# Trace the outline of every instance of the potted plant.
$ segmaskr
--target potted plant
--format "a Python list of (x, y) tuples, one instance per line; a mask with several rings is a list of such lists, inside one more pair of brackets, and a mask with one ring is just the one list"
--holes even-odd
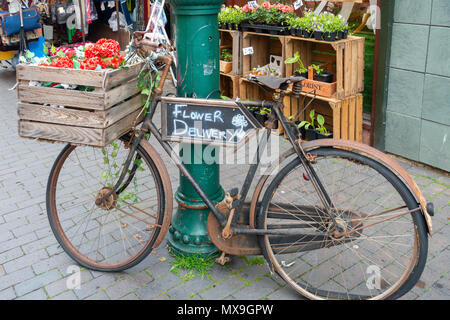
[[(304, 136), (308, 140), (323, 139), (332, 137), (332, 132), (328, 132), (325, 126), (324, 127), (325, 120), (323, 116), (319, 114), (317, 116), (317, 120), (315, 117), (315, 110), (311, 109), (309, 116), (310, 116), (311, 122), (305, 121), (307, 120), (302, 121), (297, 125), (300, 130), (304, 128), (305, 135)], [(314, 125), (316, 119), (317, 121), (317, 126)]]
[(233, 57), (229, 50), (225, 48), (223, 50), (222, 48), (220, 59), (220, 72), (225, 73), (229, 73), (232, 69), (232, 59)]
[(302, 34), (304, 38), (312, 38), (314, 33), (314, 29), (313, 26), (317, 18), (314, 21), (315, 16), (313, 11), (309, 10), (307, 10), (301, 19), (300, 23), (302, 31)]
[(269, 108), (261, 108), (253, 112), (256, 119), (264, 126), (266, 121), (268, 120), (268, 115), (271, 114), (271, 109)]
[(311, 66), (314, 70), (314, 75), (313, 79), (316, 81), (324, 82), (328, 83), (332, 83), (333, 81), (333, 79), (334, 73), (330, 72), (325, 72), (320, 66), (313, 64)]
[(294, 70), (295, 75), (297, 76), (301, 76), (307, 78), (308, 76), (308, 71), (301, 60), (298, 50), (296, 53), (295, 51), (294, 57), (289, 58), (284, 61), (285, 64), (292, 64), (296, 63), (300, 66), (298, 68)]
[(299, 22), (300, 18), (297, 18), (291, 17), (287, 20), (289, 32), (293, 36), (299, 36), (301, 35), (301, 31)]

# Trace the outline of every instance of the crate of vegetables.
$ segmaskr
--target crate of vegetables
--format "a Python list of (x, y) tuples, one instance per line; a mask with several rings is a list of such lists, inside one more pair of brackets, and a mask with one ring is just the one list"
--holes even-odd
[(115, 40), (102, 39), (94, 43), (72, 48), (50, 48), (50, 56), (30, 64), (21, 64), (17, 66), (18, 95), (19, 135), (22, 137), (102, 147), (121, 136), (141, 121), (143, 116), (141, 91), (138, 87), (139, 74), (142, 70), (143, 62), (132, 64), (126, 62), (118, 44)]

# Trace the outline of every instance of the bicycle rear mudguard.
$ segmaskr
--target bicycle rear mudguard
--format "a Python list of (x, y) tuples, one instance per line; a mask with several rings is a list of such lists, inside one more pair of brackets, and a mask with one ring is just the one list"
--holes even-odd
[(154, 243), (153, 242), (152, 248), (157, 248), (161, 243), (165, 237), (169, 228), (172, 219), (173, 203), (173, 192), (169, 175), (165, 164), (160, 155), (154, 148), (147, 139), (140, 142), (141, 145), (154, 162), (155, 165), (160, 175), (162, 181), (164, 193), (164, 215), (162, 225), (158, 236)]
[[(361, 152), (368, 157), (380, 162), (395, 173), (405, 184), (409, 189), (420, 205), (427, 225), (428, 233), (432, 236), (432, 225), (431, 218), (426, 208), (426, 201), (417, 185), (404, 168), (388, 155), (367, 145), (347, 140), (319, 139), (318, 140), (303, 142), (302, 146), (305, 152), (321, 147), (337, 147)], [(244, 234), (233, 235), (230, 239), (224, 240), (221, 234), (222, 228), (215, 217), (210, 214), (208, 219), (207, 228), (212, 242), (222, 251), (228, 254), (235, 255), (258, 255), (262, 254), (256, 235)], [(255, 228), (256, 215), (258, 214), (258, 202), (263, 189), (270, 175), (266, 175), (261, 177), (255, 189), (250, 205), (248, 210), (245, 204), (241, 213), (242, 217), (241, 226), (248, 224), (251, 228)], [(292, 148), (280, 159), (279, 163), (297, 155)]]
[(307, 152), (320, 147), (337, 147), (350, 150), (363, 152), (368, 157), (381, 163), (385, 166), (393, 171), (405, 184), (409, 189), (422, 209), (422, 213), (424, 216), (429, 234), (432, 235), (432, 222), (431, 217), (427, 210), (427, 205), (426, 200), (423, 195), (418, 186), (405, 169), (390, 156), (374, 148), (364, 144), (352, 141), (346, 140), (322, 139), (313, 141), (303, 142), (302, 145), (303, 149)]

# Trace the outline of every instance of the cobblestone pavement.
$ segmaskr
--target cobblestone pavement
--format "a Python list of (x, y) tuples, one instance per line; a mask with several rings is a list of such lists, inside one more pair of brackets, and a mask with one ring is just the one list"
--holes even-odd
[[(215, 264), (205, 277), (197, 276), (191, 277), (182, 271), (178, 274), (169, 271), (173, 259), (168, 253), (165, 242), (141, 263), (123, 273), (103, 273), (82, 269), (80, 289), (68, 290), (66, 285), (69, 275), (68, 267), (75, 263), (61, 250), (50, 229), (46, 214), (45, 198), (47, 179), (53, 162), (62, 148), (61, 144), (40, 143), (19, 138), (17, 132), (16, 92), (7, 90), (15, 83), (15, 73), (10, 71), (0, 71), (0, 118), (1, 122), (0, 135), (0, 299), (239, 299), (300, 299), (297, 294), (275, 275), (271, 276), (266, 265), (248, 257), (233, 257), (230, 263), (223, 267)], [(436, 214), (433, 219), (434, 235), (430, 240), (428, 261), (420, 282), (402, 299), (450, 299), (450, 253), (449, 242), (450, 178), (444, 173), (401, 160), (400, 162), (414, 178), (427, 198), (435, 202)], [(225, 189), (231, 188), (237, 180), (241, 181), (246, 166), (221, 166), (221, 183)], [(169, 163), (168, 168), (175, 189), (178, 183), (178, 170)]]

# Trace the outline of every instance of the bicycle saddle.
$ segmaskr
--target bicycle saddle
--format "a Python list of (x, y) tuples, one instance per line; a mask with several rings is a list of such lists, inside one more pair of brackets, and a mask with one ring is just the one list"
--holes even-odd
[(296, 77), (287, 77), (287, 78), (268, 76), (263, 76), (249, 75), (248, 78), (250, 80), (259, 82), (268, 87), (272, 89), (277, 89), (286, 90), (289, 84), (299, 82), (305, 79), (306, 78), (298, 76)]

